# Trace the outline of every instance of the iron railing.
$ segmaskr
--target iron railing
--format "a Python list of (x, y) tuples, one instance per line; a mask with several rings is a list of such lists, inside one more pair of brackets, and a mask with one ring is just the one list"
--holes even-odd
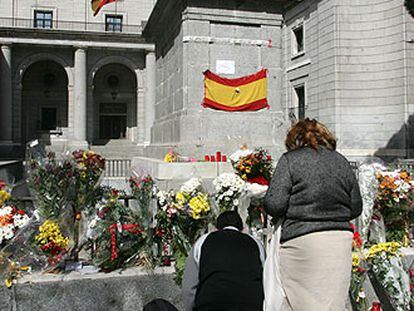
[(35, 27), (34, 19), (14, 18), (0, 17), (0, 28), (19, 28), (28, 29), (47, 30), (51, 31), (56, 30), (91, 32), (121, 33), (134, 34), (142, 34), (142, 25), (134, 25), (122, 24), (122, 32), (117, 32), (107, 31), (105, 23), (101, 23), (80, 21), (73, 21), (53, 20), (52, 24), (52, 28), (39, 28)]

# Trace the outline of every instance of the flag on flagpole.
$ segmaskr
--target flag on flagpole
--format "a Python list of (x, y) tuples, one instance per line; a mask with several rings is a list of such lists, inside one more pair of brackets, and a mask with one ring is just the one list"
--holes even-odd
[(103, 6), (109, 3), (117, 1), (115, 0), (91, 0), (91, 5), (92, 9), (94, 12), (94, 16), (96, 16)]
[(208, 70), (204, 72), (204, 97), (202, 105), (213, 109), (229, 111), (254, 111), (269, 107), (267, 100), (267, 69), (262, 69), (257, 73), (239, 78), (232, 79), (220, 77)]

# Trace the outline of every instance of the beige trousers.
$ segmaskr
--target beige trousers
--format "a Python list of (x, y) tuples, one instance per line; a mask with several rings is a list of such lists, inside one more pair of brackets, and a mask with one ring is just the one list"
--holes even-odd
[(323, 231), (309, 234), (290, 240), (282, 244), (280, 251), (280, 258), (281, 280), (287, 296), (287, 305), (283, 310), (304, 311), (344, 311), (349, 289), (352, 265), (352, 242), (353, 234), (348, 231)]

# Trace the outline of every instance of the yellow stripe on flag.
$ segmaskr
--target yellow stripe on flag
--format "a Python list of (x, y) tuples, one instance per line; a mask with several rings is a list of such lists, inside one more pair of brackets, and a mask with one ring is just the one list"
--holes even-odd
[(237, 107), (245, 105), (267, 98), (267, 79), (263, 78), (253, 82), (243, 85), (236, 87), (224, 85), (216, 82), (207, 78), (205, 80), (205, 97), (210, 100), (222, 105), (232, 107)]

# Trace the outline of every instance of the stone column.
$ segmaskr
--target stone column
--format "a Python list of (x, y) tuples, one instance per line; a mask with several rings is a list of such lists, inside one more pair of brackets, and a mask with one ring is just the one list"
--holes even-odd
[(0, 52), (0, 143), (12, 143), (12, 86), (11, 61), (11, 45), (2, 45)]
[(146, 75), (145, 102), (145, 109), (144, 107), (145, 115), (145, 143), (147, 144), (151, 143), (151, 129), (154, 123), (155, 117), (155, 112), (156, 78), (156, 57), (154, 51), (147, 51), (146, 58)]
[(86, 48), (80, 47), (75, 49), (74, 62), (75, 71), (74, 82), (74, 109), (73, 113), (74, 139), (80, 142), (86, 142), (87, 124), (87, 63)]

